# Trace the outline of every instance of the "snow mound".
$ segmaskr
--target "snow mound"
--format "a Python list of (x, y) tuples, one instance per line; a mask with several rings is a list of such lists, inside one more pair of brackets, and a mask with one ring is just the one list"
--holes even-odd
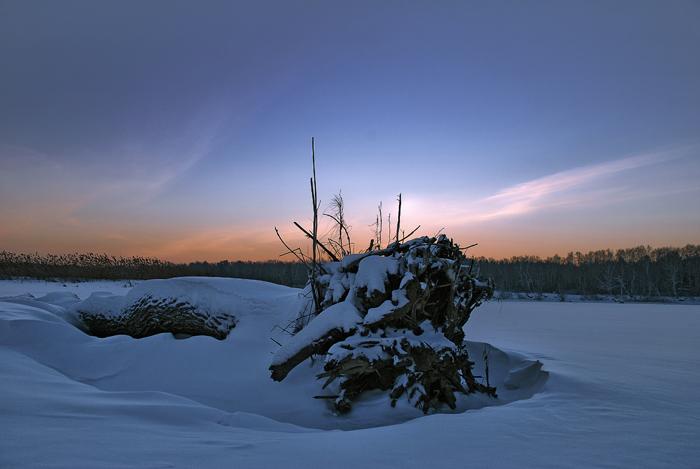
[[(289, 353), (297, 336), (291, 336), (280, 328), (292, 320), (305, 300), (300, 290), (261, 282), (233, 279), (203, 278), (179, 278), (143, 282), (123, 296), (97, 293), (81, 303), (64, 306), (41, 302), (29, 296), (7, 298), (0, 301), (0, 349), (4, 346), (26, 355), (41, 364), (64, 375), (65, 379), (92, 386), (103, 391), (155, 391), (176, 395), (225, 412), (243, 412), (302, 427), (351, 429), (393, 424), (423, 416), (419, 410), (402, 404), (392, 409), (386, 396), (368, 395), (366, 399), (360, 399), (350, 415), (339, 418), (326, 401), (311, 398), (325, 393), (315, 376), (323, 371), (323, 360), (296, 367), (282, 383), (275, 383), (269, 377), (268, 368), (282, 350), (273, 340), (285, 344), (284, 353)], [(177, 341), (171, 334), (160, 334), (140, 339), (118, 336), (101, 339), (87, 335), (66, 321), (67, 312), (83, 304), (112, 307), (122, 302), (125, 307), (143, 297), (156, 295), (168, 298), (186, 299), (210, 311), (235, 310), (239, 322), (226, 339), (221, 341), (204, 336)], [(334, 328), (348, 331), (361, 323), (362, 319), (351, 302), (341, 302), (314, 319), (301, 333), (319, 336)], [(513, 358), (503, 352), (504, 359), (499, 365), (494, 361), (491, 372), (494, 385), (507, 380), (509, 370), (532, 362), (526, 359)], [(457, 411), (512, 402), (504, 387), (504, 395), (498, 399), (480, 399), (476, 396), (458, 402)], [(515, 397), (519, 399), (534, 394), (537, 386), (525, 386)], [(62, 303), (68, 298), (62, 294), (45, 296)], [(244, 421), (233, 417), (217, 417), (218, 422)], [(417, 342), (430, 342), (433, 334), (426, 332)], [(348, 351), (340, 348), (333, 353)]]
[[(246, 311), (244, 298), (239, 292), (241, 284), (233, 279), (223, 279), (200, 277), (187, 277), (175, 279), (144, 281), (128, 292), (125, 297), (105, 292), (95, 292), (87, 299), (72, 306), (72, 311), (91, 334), (101, 337), (123, 334), (138, 338), (165, 332), (181, 335), (207, 335), (220, 339), (225, 338), (236, 324), (238, 314), (236, 310)], [(255, 281), (243, 281), (245, 286), (252, 291), (258, 290), (267, 291), (271, 289)]]

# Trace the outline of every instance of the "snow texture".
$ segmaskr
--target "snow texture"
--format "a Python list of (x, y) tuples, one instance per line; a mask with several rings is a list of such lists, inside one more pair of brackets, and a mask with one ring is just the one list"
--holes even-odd
[[(122, 282), (88, 282), (77, 287), (54, 284), (61, 294), (49, 295), (51, 285), (37, 282), (0, 282), (0, 353), (0, 467), (122, 468), (133, 467), (240, 467), (253, 468), (364, 467), (447, 468), (482, 467), (499, 468), (524, 467), (551, 468), (610, 467), (695, 468), (700, 458), (700, 401), (695, 397), (700, 386), (700, 307), (690, 305), (517, 302), (488, 302), (476, 310), (469, 322), (468, 345), (477, 376), (483, 374), (482, 352), (488, 352), (491, 380), (500, 388), (498, 401), (476, 395), (460, 396), (457, 411), (426, 416), (406, 403), (392, 409), (381, 392), (356, 403), (351, 413), (341, 418), (331, 413), (326, 402), (308, 397), (322, 392), (315, 378), (322, 361), (295, 368), (284, 382), (271, 382), (267, 369), (276, 346), (270, 336), (283, 343), (291, 338), (274, 326), (292, 321), (300, 303), (299, 290), (258, 282), (229, 279), (178, 280), (201, 292), (201, 301), (212, 306), (228, 300), (241, 322), (224, 341), (199, 336), (180, 341), (166, 333), (138, 340), (123, 335), (102, 339), (86, 335), (64, 319), (66, 307), (75, 301), (66, 291), (85, 299), (95, 290), (128, 293)], [(550, 375), (544, 386), (542, 366)]]
[(278, 364), (284, 362), (297, 353), (307, 345), (325, 337), (331, 330), (338, 329), (346, 332), (355, 328), (362, 320), (360, 313), (350, 301), (345, 301), (331, 306), (313, 319), (306, 327), (290, 338), (290, 340), (275, 354), (272, 364)]
[(399, 268), (399, 264), (397, 259), (391, 257), (387, 257), (376, 255), (371, 255), (363, 258), (360, 262), (358, 270), (354, 283), (356, 288), (366, 287), (368, 292), (377, 291), (385, 293), (385, 289), (388, 279), (388, 275), (397, 275)]

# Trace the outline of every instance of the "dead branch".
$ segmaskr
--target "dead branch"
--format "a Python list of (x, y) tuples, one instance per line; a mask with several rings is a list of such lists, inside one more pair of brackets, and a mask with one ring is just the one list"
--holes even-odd
[(274, 227), (277, 236), (282, 243), (288, 250), (289, 251), (281, 255), (285, 255), (290, 253), (292, 254), (302, 263), (309, 269), (310, 267), (305, 261), (305, 260), (296, 253), (296, 249), (294, 249), (290, 248), (286, 242), (284, 241), (276, 227)]
[(314, 144), (314, 140), (312, 136), (312, 151), (313, 171), (313, 175), (310, 181), (311, 185), (311, 191), (313, 211), (312, 234), (312, 258), (311, 281), (311, 287), (313, 295), (314, 307), (316, 313), (320, 312), (320, 300), (316, 282), (317, 274), (317, 238), (318, 218), (317, 220), (318, 207), (316, 199), (315, 185), (315, 165)]
[(398, 244), (400, 237), (400, 233), (401, 213), (402, 201), (402, 197), (401, 193), (399, 193), (398, 198), (398, 215), (397, 219), (396, 236), (396, 241)]
[(292, 369), (305, 360), (313, 355), (325, 354), (334, 343), (341, 341), (352, 335), (356, 332), (355, 328), (346, 331), (336, 328), (327, 332), (325, 337), (317, 340), (306, 346), (291, 357), (282, 363), (270, 366), (272, 380), (279, 381), (284, 379)]
[(282, 347), (282, 344), (273, 338), (270, 337), (270, 341), (271, 340), (279, 346)]
[(377, 248), (381, 250), (382, 242), (383, 223), (382, 206), (382, 202), (380, 202), (378, 208), (378, 219), (377, 217), (378, 222), (377, 231), (378, 235), (377, 240)]
[(295, 221), (293, 224), (299, 228), (309, 239), (316, 240), (316, 244), (327, 253), (332, 260), (337, 262), (339, 260), (332, 251), (331, 251), (322, 243), (315, 238), (309, 231), (303, 228), (300, 224)]
[(418, 225), (417, 227), (412, 230), (409, 234), (402, 237), (403, 238), (399, 240), (400, 243), (403, 242), (409, 237), (415, 233), (421, 226), (422, 225)]

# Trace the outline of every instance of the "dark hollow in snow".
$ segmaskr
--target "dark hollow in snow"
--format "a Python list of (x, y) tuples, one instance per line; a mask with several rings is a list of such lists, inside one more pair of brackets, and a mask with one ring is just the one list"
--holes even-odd
[(116, 315), (110, 315), (85, 311), (78, 311), (79, 316), (85, 327), (87, 333), (97, 337), (107, 337), (117, 335), (128, 335), (134, 338), (141, 338), (163, 333), (171, 333), (177, 338), (200, 335), (205, 335), (221, 340), (225, 339), (236, 324), (235, 316), (228, 314), (211, 314), (200, 311), (193, 305), (185, 301), (171, 298), (155, 298), (150, 295), (146, 295), (127, 308), (123, 313)]

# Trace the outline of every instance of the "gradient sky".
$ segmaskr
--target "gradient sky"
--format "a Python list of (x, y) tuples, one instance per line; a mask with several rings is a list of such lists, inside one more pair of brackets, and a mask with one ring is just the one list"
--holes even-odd
[(323, 205), (342, 188), (355, 242), (365, 248), (379, 201), (395, 215), (395, 194), (404, 193), (403, 226), (422, 224), (421, 234), (433, 234), (442, 227), (461, 244), (480, 243), (474, 254), (500, 257), (518, 254), (549, 255), (573, 250), (700, 243), (700, 3), (696, 1), (389, 2), (79, 1), (0, 1), (0, 249), (29, 252), (97, 251), (120, 255), (153, 255), (173, 260), (268, 259), (282, 251), (272, 229), (276, 224), (292, 243), (302, 243), (290, 221), (309, 222), (310, 136), (316, 136), (320, 195)]

